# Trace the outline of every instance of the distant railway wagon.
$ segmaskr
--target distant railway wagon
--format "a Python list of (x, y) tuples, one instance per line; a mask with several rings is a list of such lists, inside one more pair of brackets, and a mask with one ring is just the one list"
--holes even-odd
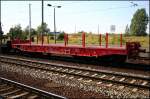
[(18, 40), (20, 39), (12, 40), (7, 42), (7, 45), (1, 47), (2, 52), (8, 52), (13, 49), (15, 51), (22, 53), (26, 52), (31, 53), (41, 53), (50, 55), (53, 54), (61, 55), (65, 56), (80, 57), (86, 57), (91, 58), (89, 57), (94, 57), (98, 59), (103, 59), (116, 61), (121, 62), (125, 61), (127, 57), (136, 57), (141, 50), (140, 49), (140, 43), (138, 42), (126, 42), (126, 43), (124, 46), (122, 43), (122, 34), (120, 34), (120, 45), (116, 47), (117, 46), (110, 46), (108, 42), (109, 38), (108, 40), (109, 35), (110, 34), (106, 33), (105, 38), (105, 45), (101, 45), (102, 39), (101, 33), (99, 36), (99, 46), (92, 46), (86, 45), (86, 35), (83, 31), (82, 36), (82, 45), (68, 45), (68, 39), (69, 39), (67, 34), (64, 34), (64, 44), (45, 44), (44, 45), (43, 40), (41, 44), (31, 42), (31, 40)]

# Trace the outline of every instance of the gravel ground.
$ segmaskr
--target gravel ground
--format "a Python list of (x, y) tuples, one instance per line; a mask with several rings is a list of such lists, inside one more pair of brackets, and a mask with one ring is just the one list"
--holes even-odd
[[(110, 71), (116, 72), (129, 73), (137, 75), (137, 74), (141, 75), (150, 76), (150, 72), (148, 71), (138, 70), (123, 68), (112, 67), (100, 65), (95, 66), (97, 65), (92, 65), (84, 64), (78, 63), (80, 64), (76, 63), (63, 61), (54, 60), (46, 59), (40, 59), (30, 58), (28, 57), (28, 59), (38, 60), (52, 63), (64, 64), (65, 65), (73, 66), (78, 67), (76, 66), (80, 67), (84, 67), (94, 69)], [(27, 57), (22, 57), (20, 58), (25, 58), (26, 60)], [(10, 55), (10, 56), (14, 57), (11, 55)], [(21, 56), (16, 56), (19, 57)]]
[(123, 68), (112, 67), (100, 65), (95, 66), (97, 65), (91, 65), (83, 64), (79, 63), (81, 64), (70, 62), (61, 61), (51, 60), (47, 60), (39, 59), (41, 60), (52, 63), (64, 64), (65, 65), (73, 66), (78, 67), (76, 66), (80, 67), (84, 67), (92, 69), (103, 70), (116, 72), (129, 73), (137, 75), (136, 74), (148, 76), (150, 76), (150, 72), (148, 71), (138, 70)]
[(54, 93), (59, 95), (64, 96), (70, 99), (88, 99), (103, 98), (101, 99), (105, 98), (109, 98), (108, 96), (104, 96), (103, 93), (98, 93), (91, 91), (87, 91), (77, 88), (78, 87), (65, 86), (62, 84), (55, 83), (55, 82), (51, 80), (43, 79), (32, 77), (29, 75), (21, 75), (15, 72), (11, 72), (1, 71), (0, 72), (1, 77), (7, 78), (12, 80), (17, 81), (21, 83), (29, 85), (37, 88), (42, 89), (49, 92)]
[[(119, 90), (116, 89), (120, 86), (114, 86), (114, 88), (100, 85), (99, 86), (95, 84), (93, 83), (95, 82), (88, 83), (84, 83), (84, 82), (82, 79), (81, 81), (74, 79), (69, 79), (66, 77), (62, 77), (62, 75), (49, 73), (50, 72), (38, 71), (33, 69), (29, 69), (21, 67), (19, 68), (16, 66), (9, 66), (11, 65), (1, 63), (1, 67), (0, 70), (2, 70), (0, 73), (3, 77), (5, 77), (16, 80), (22, 83), (26, 83), (35, 87), (40, 88), (46, 90), (50, 92), (53, 92), (60, 95), (65, 96), (69, 98), (80, 98), (78, 99), (85, 98), (107, 98), (138, 98), (136, 97), (143, 98), (147, 98), (149, 95), (149, 91), (144, 91), (132, 92), (130, 88), (127, 87), (123, 89)], [(4, 71), (6, 72), (3, 72)], [(21, 75), (22, 74), (24, 75)]]

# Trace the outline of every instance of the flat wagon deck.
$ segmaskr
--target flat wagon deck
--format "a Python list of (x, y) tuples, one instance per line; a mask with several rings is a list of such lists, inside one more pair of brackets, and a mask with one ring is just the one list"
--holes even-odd
[(65, 46), (62, 44), (42, 44), (44, 45), (38, 44), (12, 44), (12, 47), (18, 49), (22, 51), (33, 52), (47, 53), (52, 54), (50, 53), (59, 54), (65, 54), (77, 56), (87, 56), (91, 57), (92, 56), (96, 57), (100, 56), (115, 55), (127, 55), (127, 52), (126, 47), (107, 47), (107, 48), (103, 46), (99, 47), (101, 46), (88, 46), (84, 47), (80, 45), (71, 45)]

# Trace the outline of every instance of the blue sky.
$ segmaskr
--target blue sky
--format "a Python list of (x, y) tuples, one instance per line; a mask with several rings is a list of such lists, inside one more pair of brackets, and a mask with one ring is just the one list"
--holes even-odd
[[(149, 1), (133, 1), (133, 2), (138, 4), (137, 8), (130, 5), (133, 5), (128, 1), (44, 1), (44, 23), (45, 21), (52, 32), (53, 30), (53, 24), (54, 20), (53, 15), (53, 8), (47, 6), (48, 3), (54, 5), (58, 5), (62, 6), (61, 8), (57, 8), (56, 11), (56, 23), (57, 31), (64, 31), (67, 33), (72, 33), (76, 31), (77, 32), (82, 30), (87, 32), (91, 32), (98, 33), (98, 23), (99, 25), (99, 32), (102, 33), (110, 32), (110, 26), (115, 24), (116, 28), (115, 32), (117, 33), (124, 32), (125, 28), (127, 24), (131, 25), (130, 24), (132, 17), (136, 10), (141, 8), (145, 8), (147, 13), (149, 12)], [(32, 23), (31, 21), (32, 27), (33, 28), (37, 28), (41, 23), (41, 1), (1, 1), (1, 9), (2, 27), (4, 32), (7, 33), (11, 27), (12, 27), (20, 23), (23, 29), (28, 25), (29, 25), (29, 13), (28, 15), (29, 7), (29, 3), (31, 4), (32, 16), (31, 14)], [(147, 29), (148, 33), (149, 29)]]

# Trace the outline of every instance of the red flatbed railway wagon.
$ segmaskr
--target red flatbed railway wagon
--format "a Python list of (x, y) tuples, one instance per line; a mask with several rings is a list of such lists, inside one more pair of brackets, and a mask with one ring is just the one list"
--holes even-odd
[[(68, 41), (68, 38), (66, 34), (64, 36), (64, 44), (34, 44), (32, 43), (28, 40), (24, 41), (20, 40), (13, 40), (11, 43), (12, 48), (15, 49), (16, 49), (22, 52), (39, 53), (50, 54), (48, 55), (54, 54), (70, 56), (79, 57), (101, 57), (112, 58), (117, 58), (118, 62), (122, 57), (122, 61), (125, 61), (126, 57), (133, 57), (137, 56), (140, 51), (140, 44), (137, 42), (128, 42), (127, 41), (126, 46), (122, 46), (122, 33), (120, 36), (120, 47), (118, 47), (108, 46), (108, 35), (106, 32), (106, 39), (105, 37), (106, 42), (105, 46), (86, 46), (85, 43), (85, 33), (82, 33), (82, 45), (67, 45)], [(100, 43), (101, 45), (101, 40)]]
[(95, 57), (109, 55), (117, 54), (118, 55), (127, 55), (127, 50), (124, 48), (116, 48), (118, 47), (113, 48), (109, 48), (95, 47), (91, 46), (93, 47), (88, 46), (90, 47), (84, 47), (76, 45), (72, 46), (74, 45), (70, 46), (72, 45), (68, 46), (63, 46), (62, 44), (58, 44), (54, 45), (55, 44), (48, 44), (50, 45), (46, 44), (41, 45), (37, 44), (12, 44), (12, 47), (16, 49), (18, 49), (22, 51), (31, 52), (49, 53), (50, 54), (63, 54), (67, 55), (80, 56)]

